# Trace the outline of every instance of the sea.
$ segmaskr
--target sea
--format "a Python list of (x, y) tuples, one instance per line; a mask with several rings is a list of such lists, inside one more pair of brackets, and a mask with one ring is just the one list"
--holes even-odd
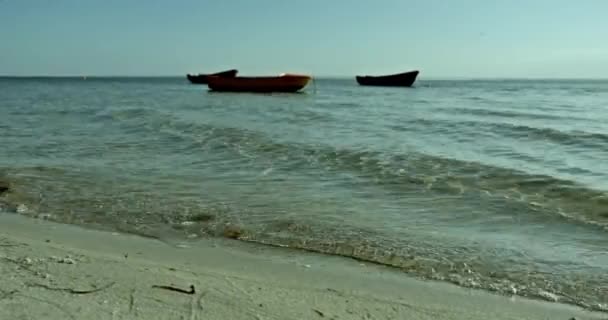
[(413, 88), (361, 87), (352, 78), (315, 80), (300, 94), (211, 93), (206, 86), (188, 84), (186, 77), (131, 78), (4, 78), (0, 78), (0, 179), (11, 185), (0, 197), (2, 214), (17, 214), (92, 228), (132, 233), (173, 243), (204, 238), (226, 238), (268, 246), (353, 258), (363, 262), (385, 265), (414, 277), (450, 282), (461, 286), (576, 305), (591, 309), (608, 311), (608, 80), (418, 80)]

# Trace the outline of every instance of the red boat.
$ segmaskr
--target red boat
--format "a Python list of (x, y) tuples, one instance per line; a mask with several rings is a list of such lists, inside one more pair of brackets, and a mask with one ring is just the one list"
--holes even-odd
[(195, 75), (187, 74), (187, 77), (189, 81), (193, 84), (207, 84), (207, 80), (209, 76), (228, 77), (235, 77), (237, 74), (238, 70), (234, 69), (230, 69), (232, 70), (228, 70), (216, 73), (210, 74), (201, 74)]
[(278, 76), (256, 77), (220, 77), (212, 76), (208, 77), (208, 87), (214, 91), (239, 92), (257, 92), (261, 93), (280, 92), (296, 92), (304, 88), (312, 78), (308, 75), (282, 74)]
[(420, 72), (417, 70), (396, 74), (380, 76), (356, 76), (356, 80), (360, 85), (375, 86), (392, 86), (411, 87), (415, 81), (419, 73)]

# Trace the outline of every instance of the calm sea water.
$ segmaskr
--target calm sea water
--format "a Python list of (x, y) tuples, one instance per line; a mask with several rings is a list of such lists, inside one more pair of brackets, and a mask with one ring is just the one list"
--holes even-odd
[(0, 197), (2, 210), (69, 223), (131, 232), (168, 240), (201, 237), (223, 237), (347, 256), (397, 267), (413, 275), (501, 292), (573, 303), (596, 309), (608, 309), (608, 81), (418, 81), (416, 89), (360, 87), (351, 79), (335, 80), (319, 79), (303, 93), (265, 95), (212, 93), (181, 78), (31, 79), (0, 78), (0, 178), (11, 182), (12, 191)]

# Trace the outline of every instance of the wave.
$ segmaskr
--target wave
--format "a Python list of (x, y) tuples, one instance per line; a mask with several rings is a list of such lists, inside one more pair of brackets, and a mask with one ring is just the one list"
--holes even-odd
[(499, 134), (515, 138), (520, 138), (537, 140), (542, 141), (548, 141), (567, 146), (581, 146), (593, 148), (608, 152), (608, 134), (580, 131), (563, 131), (551, 128), (541, 128), (522, 125), (501, 123), (491, 123), (482, 125)]
[[(535, 175), (520, 171), (414, 152), (404, 153), (389, 153), (360, 148), (333, 147), (323, 144), (309, 144), (284, 141), (261, 132), (241, 128), (223, 127), (183, 121), (166, 116), (155, 116), (151, 119), (142, 119), (140, 112), (136, 112), (139, 124), (137, 129), (146, 131), (148, 135), (161, 135), (181, 152), (202, 152), (214, 155), (229, 152), (232, 156), (263, 160), (286, 172), (306, 168), (327, 173), (349, 172), (371, 184), (401, 194), (413, 194), (423, 192), (442, 194), (499, 198), (528, 203), (535, 208), (543, 208), (542, 213), (608, 228), (608, 213), (605, 208), (608, 203), (608, 193), (586, 187), (570, 181), (544, 175)], [(608, 143), (608, 135), (585, 133), (571, 134), (552, 129), (535, 128), (519, 125), (488, 123), (474, 123), (486, 127), (496, 133), (519, 138), (548, 138), (565, 145), (596, 144), (605, 147), (604, 142)], [(530, 210), (531, 214), (538, 214), (540, 210)], [(420, 119), (430, 124), (435, 121)], [(474, 125), (459, 123), (459, 126)]]
[(496, 135), (519, 139), (524, 139), (540, 141), (550, 141), (554, 143), (566, 146), (579, 146), (593, 148), (608, 152), (608, 133), (592, 132), (577, 130), (565, 131), (547, 127), (535, 127), (526, 125), (501, 122), (461, 120), (433, 119), (416, 118), (399, 125), (394, 125), (390, 126), (391, 129), (399, 131), (420, 131), (420, 129), (412, 126), (413, 125), (424, 126), (433, 131), (440, 132), (457, 131), (461, 134), (474, 128), (475, 132), (468, 133), (479, 135), (490, 133)]
[[(464, 114), (476, 116), (486, 116), (503, 118), (537, 120), (577, 120), (588, 121), (591, 119), (582, 118), (571, 115), (556, 115), (548, 113), (538, 113), (522, 112), (511, 110), (484, 109), (478, 108), (467, 108), (451, 107), (449, 108), (438, 108), (438, 110), (450, 114), (460, 115)], [(478, 98), (479, 100), (483, 100), (483, 98)]]

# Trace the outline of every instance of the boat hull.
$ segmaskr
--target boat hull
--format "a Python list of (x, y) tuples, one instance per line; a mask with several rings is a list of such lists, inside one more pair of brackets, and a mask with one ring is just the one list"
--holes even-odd
[(233, 92), (255, 92), (260, 93), (283, 92), (296, 92), (301, 90), (307, 85), (311, 78), (310, 76), (302, 75), (290, 75), (288, 74), (274, 77), (234, 77), (230, 78), (222, 77), (208, 77), (208, 86), (212, 91)]
[(238, 71), (239, 70), (233, 69), (229, 70), (211, 74), (201, 74), (195, 75), (187, 74), (187, 79), (193, 84), (207, 84), (208, 80), (208, 77), (212, 76), (225, 77), (234, 77), (237, 75)]
[(420, 72), (416, 70), (408, 72), (396, 74), (381, 76), (356, 76), (356, 80), (359, 85), (370, 86), (383, 86), (406, 87), (411, 87), (414, 83), (419, 73)]

